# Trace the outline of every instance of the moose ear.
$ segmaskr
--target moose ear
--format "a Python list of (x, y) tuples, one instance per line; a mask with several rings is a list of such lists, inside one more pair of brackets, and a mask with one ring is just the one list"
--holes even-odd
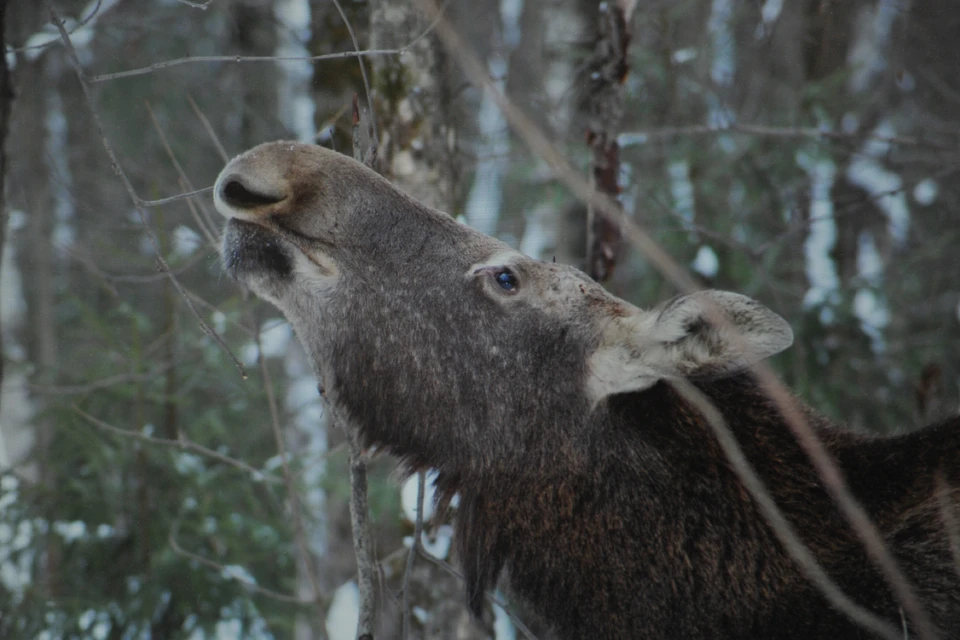
[(605, 325), (600, 344), (588, 361), (588, 391), (595, 403), (612, 394), (647, 389), (661, 379), (675, 377), (712, 378), (723, 377), (744, 369), (789, 347), (793, 340), (792, 329), (782, 318), (759, 303), (743, 295), (720, 291), (701, 291), (689, 295), (679, 296), (649, 312), (641, 312)]

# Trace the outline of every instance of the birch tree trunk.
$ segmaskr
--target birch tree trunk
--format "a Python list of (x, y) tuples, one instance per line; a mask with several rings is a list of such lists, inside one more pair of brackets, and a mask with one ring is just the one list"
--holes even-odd
[(457, 201), (456, 194), (459, 178), (457, 155), (457, 134), (449, 117), (451, 106), (451, 93), (445, 81), (446, 57), (436, 39), (431, 35), (416, 40), (429, 27), (429, 21), (406, 0), (375, 0), (371, 5), (371, 49), (402, 48), (417, 40), (403, 56), (385, 56), (375, 60), (373, 87), (377, 120), (380, 124), (379, 170), (410, 195), (433, 207), (453, 213)]

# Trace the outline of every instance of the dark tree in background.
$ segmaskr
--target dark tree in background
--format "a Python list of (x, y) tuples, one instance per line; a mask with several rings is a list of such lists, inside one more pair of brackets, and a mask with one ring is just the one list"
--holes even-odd
[[(2, 393), (0, 397), (0, 637), (183, 638), (353, 638), (357, 592), (347, 499), (350, 493), (345, 435), (326, 425), (309, 367), (280, 312), (253, 299), (222, 276), (215, 247), (221, 224), (208, 192), (160, 203), (153, 201), (209, 187), (227, 158), (261, 141), (290, 137), (352, 153), (351, 99), (358, 94), (362, 151), (376, 154), (377, 168), (405, 190), (536, 257), (599, 266), (611, 291), (645, 307), (677, 292), (612, 226), (603, 227), (508, 125), (491, 90), (474, 85), (442, 42), (425, 0), (206, 0), (54, 2), (83, 70), (82, 84), (45, 2), (0, 0), (0, 101)], [(577, 0), (450, 1), (437, 5), (500, 90), (583, 172), (706, 286), (739, 291), (761, 300), (792, 322), (798, 342), (775, 362), (786, 382), (815, 407), (864, 431), (902, 431), (957, 410), (960, 374), (960, 124), (960, 14), (949, 0), (704, 0), (588, 3)], [(370, 510), (379, 572), (380, 638), (399, 637), (406, 601), (410, 638), (515, 638), (523, 633), (497, 605), (477, 624), (465, 614), (446, 522), (426, 518), (422, 544), (440, 564), (417, 558), (408, 572), (417, 478), (398, 485), (391, 460), (377, 457), (370, 467)], [(550, 638), (549, 621), (535, 621), (505, 593), (495, 595), (540, 638)]]

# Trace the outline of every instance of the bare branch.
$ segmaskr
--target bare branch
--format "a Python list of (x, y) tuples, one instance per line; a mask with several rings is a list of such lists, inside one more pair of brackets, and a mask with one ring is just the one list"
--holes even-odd
[(69, 385), (38, 385), (24, 382), (22, 386), (36, 393), (44, 395), (79, 395), (114, 386), (147, 381), (152, 380), (163, 374), (169, 369), (169, 365), (161, 365), (144, 374), (136, 374), (128, 373), (109, 376), (83, 384)]
[[(177, 172), (182, 189), (193, 190), (193, 185), (173, 151), (148, 100), (146, 108), (163, 147), (171, 163)], [(216, 227), (208, 211), (201, 201), (201, 211), (205, 214), (205, 218), (200, 216), (194, 207), (189, 208), (195, 222), (212, 247), (216, 247), (218, 243), (215, 231)]]
[(167, 197), (155, 200), (141, 200), (140, 203), (143, 206), (148, 208), (160, 206), (201, 195), (207, 194), (213, 192), (213, 187), (210, 186)]
[(184, 434), (180, 433), (178, 439), (156, 438), (137, 431), (115, 427), (89, 414), (78, 407), (73, 405), (72, 409), (91, 424), (107, 432), (120, 436), (159, 446), (168, 447), (193, 452), (238, 469), (248, 474), (256, 481), (262, 480), (269, 483), (279, 483), (283, 481), (265, 470), (257, 469), (242, 461), (228, 456), (188, 440)]
[(184, 57), (155, 63), (145, 67), (110, 73), (91, 76), (87, 79), (91, 83), (99, 83), (124, 78), (148, 74), (165, 69), (186, 64), (215, 62), (232, 63), (276, 62), (281, 61), (304, 61), (313, 63), (328, 60), (332, 60), (358, 56), (363, 57), (387, 55), (400, 55), (404, 49), (387, 49), (385, 50), (374, 50), (339, 52), (314, 56), (209, 56), (196, 56)]
[[(369, 511), (367, 495), (367, 486), (366, 463), (357, 431), (348, 421), (338, 417), (334, 400), (328, 398), (324, 389), (321, 385), (318, 389), (330, 416), (329, 423), (338, 425), (348, 434), (351, 490), (350, 511), (354, 548), (357, 565), (358, 585), (360, 599), (358, 629), (358, 640), (374, 640), (374, 630), (376, 621), (375, 580), (380, 565), (373, 560), (372, 541), (368, 519)], [(354, 93), (352, 103), (353, 156), (359, 163), (364, 161), (359, 141), (359, 133), (361, 121), (356, 92)], [(369, 159), (373, 158), (372, 151)]]
[[(370, 116), (370, 129), (372, 133), (372, 142), (374, 153), (378, 146), (378, 134), (375, 113), (373, 105), (371, 91), (366, 68), (356, 35), (350, 22), (339, 1), (340, 0), (332, 0), (344, 23), (353, 43), (362, 77), (368, 107)], [(354, 108), (356, 108), (356, 101), (354, 101)]]
[(285, 594), (263, 587), (239, 574), (229, 570), (228, 566), (220, 564), (197, 554), (187, 551), (180, 546), (176, 539), (177, 528), (175, 524), (168, 537), (168, 541), (173, 551), (179, 555), (215, 570), (222, 575), (228, 575), (234, 580), (242, 584), (251, 592), (285, 602), (297, 604), (310, 604), (313, 600), (304, 600), (291, 595)]
[[(791, 394), (779, 381), (768, 364), (762, 362), (753, 367), (762, 388), (775, 404), (820, 476), (827, 490), (892, 588), (896, 596), (915, 625), (919, 636), (931, 640), (937, 637), (934, 626), (912, 587), (866, 512), (849, 490), (836, 463), (805, 419)], [(630, 242), (641, 251), (655, 268), (682, 291), (691, 292), (698, 288), (691, 276), (639, 225), (624, 216), (615, 202), (605, 194), (595, 192), (551, 143), (536, 124), (512, 104), (488, 78), (483, 66), (445, 19), (437, 23), (438, 33), (448, 49), (458, 60), (471, 82), (489, 91), (512, 128), (534, 154), (543, 159), (578, 198), (617, 220)], [(736, 330), (722, 314), (707, 313), (711, 321), (736, 335)], [(428, 15), (436, 15), (436, 10), (429, 0), (416, 0)]]
[(366, 464), (359, 440), (359, 434), (347, 423), (340, 423), (348, 435), (350, 446), (350, 471), (351, 489), (350, 511), (357, 565), (358, 584), (360, 597), (358, 628), (358, 640), (374, 640), (374, 635), (376, 613), (374, 588), (376, 571), (371, 545), (372, 541), (369, 528), (368, 513)]
[(727, 134), (736, 134), (778, 138), (802, 138), (856, 141), (871, 140), (896, 145), (928, 148), (956, 153), (958, 149), (957, 144), (950, 144), (907, 136), (886, 136), (856, 132), (849, 133), (818, 128), (786, 127), (734, 123), (724, 126), (696, 125), (677, 127), (666, 127), (644, 131), (622, 133), (619, 137), (620, 146), (624, 147), (642, 145), (649, 142), (677, 137), (704, 136)]
[(321, 588), (313, 556), (307, 543), (299, 497), (288, 462), (286, 448), (280, 424), (279, 412), (266, 359), (263, 355), (259, 337), (261, 332), (257, 329), (255, 340), (258, 356), (258, 362), (265, 388), (271, 420), (271, 425), (277, 449), (281, 462), (283, 477), (290, 503), (296, 541), (313, 593), (312, 599), (321, 611), (323, 605)]
[(52, 20), (59, 30), (70, 60), (82, 89), (84, 96), (105, 150), (110, 159), (114, 172), (120, 179), (134, 204), (162, 271), (166, 273), (171, 282), (185, 301), (198, 320), (201, 328), (208, 336), (212, 337), (232, 360), (244, 380), (248, 377), (243, 366), (219, 335), (208, 325), (185, 292), (163, 257), (159, 241), (149, 224), (140, 199), (123, 169), (106, 134), (105, 129), (97, 111), (86, 76), (76, 51), (62, 21), (51, 3), (48, 0), (47, 4)]
[(227, 153), (222, 143), (217, 135), (208, 119), (196, 103), (192, 96), (187, 95), (187, 99), (191, 107), (210, 137), (217, 149), (224, 163), (228, 162), (230, 157)]
[[(51, 33), (51, 39), (45, 42), (39, 44), (14, 48), (7, 48), (5, 53), (19, 53), (31, 50), (36, 50), (46, 48), (53, 44), (61, 41), (60, 37), (56, 37)], [(102, 0), (97, 0), (96, 4), (89, 14), (75, 25), (68, 33), (72, 35), (85, 26), (98, 14), (101, 8)]]

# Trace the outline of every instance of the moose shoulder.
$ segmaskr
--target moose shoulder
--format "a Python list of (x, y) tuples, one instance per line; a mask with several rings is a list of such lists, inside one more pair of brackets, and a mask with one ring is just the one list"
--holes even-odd
[[(780, 317), (748, 297), (710, 290), (676, 298), (652, 310), (642, 310), (611, 295), (576, 269), (534, 260), (419, 203), (352, 159), (315, 146), (279, 141), (257, 147), (228, 163), (215, 184), (216, 207), (228, 219), (221, 253), (227, 271), (284, 312), (310, 355), (319, 382), (368, 444), (393, 452), (412, 469), (435, 467), (441, 496), (460, 495), (456, 528), (458, 556), (465, 572), (467, 597), (474, 610), (505, 569), (511, 585), (564, 638), (852, 638), (870, 635), (828, 604), (784, 550), (729, 464), (704, 417), (668, 381), (682, 377), (692, 382), (715, 404), (775, 501), (827, 573), (853, 600), (898, 628), (903, 624), (900, 606), (827, 493), (778, 411), (743, 369), (790, 346), (792, 331)], [(936, 491), (938, 472), (951, 487), (960, 485), (960, 425), (956, 420), (896, 438), (870, 438), (837, 428), (807, 408), (804, 415), (839, 463), (852, 490), (869, 512), (943, 637), (960, 637), (960, 584)], [(719, 308), (729, 322), (711, 323)]]

